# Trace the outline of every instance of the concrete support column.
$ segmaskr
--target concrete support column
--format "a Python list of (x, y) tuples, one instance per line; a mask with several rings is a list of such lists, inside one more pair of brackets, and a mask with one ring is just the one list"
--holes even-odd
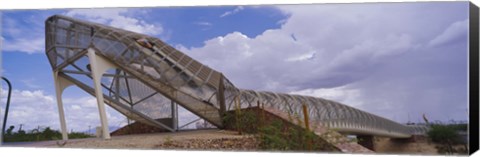
[(357, 135), (358, 143), (359, 144), (366, 148), (371, 150), (374, 151), (374, 136), (370, 135)]
[(171, 99), (172, 118), (172, 126), (173, 130), (178, 131), (178, 108), (177, 104), (173, 101)]
[(54, 81), (56, 94), (56, 98), (59, 114), (60, 124), (61, 126), (62, 138), (64, 141), (68, 140), (68, 131), (66, 125), (65, 115), (64, 110), (62, 96), (64, 89), (74, 84), (72, 83), (64, 78), (63, 78), (58, 75), (58, 71), (55, 71), (54, 74)]
[[(219, 85), (217, 93), (217, 103), (219, 104), (220, 108), (220, 113), (221, 117), (224, 117), (226, 113), (225, 97), (224, 93), (225, 91), (224, 82), (224, 78), (223, 74), (221, 74), (220, 81), (219, 80)], [(258, 94), (257, 92), (256, 94)]]
[(94, 83), (95, 89), (95, 93), (99, 110), (100, 120), (101, 120), (102, 134), (103, 139), (110, 139), (110, 133), (108, 128), (108, 124), (106, 114), (103, 95), (101, 84), (101, 78), (104, 72), (109, 69), (112, 68), (116, 68), (116, 66), (101, 57), (96, 54), (94, 49), (90, 48), (89, 47), (87, 55), (89, 58), (92, 76)]

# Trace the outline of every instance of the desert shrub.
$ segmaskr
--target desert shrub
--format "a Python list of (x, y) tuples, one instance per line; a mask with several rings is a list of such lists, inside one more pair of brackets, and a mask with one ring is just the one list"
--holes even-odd
[[(62, 136), (60, 132), (56, 130), (54, 130), (49, 127), (47, 127), (41, 130), (42, 129), (34, 129), (30, 131), (27, 132), (23, 130), (19, 130), (16, 132), (11, 131), (13, 130), (14, 126), (10, 126), (10, 127), (4, 137), (4, 142), (19, 142), (38, 141), (55, 140), (62, 139)], [(88, 138), (93, 136), (83, 133), (75, 132), (73, 132), (68, 134), (69, 139)]]
[(240, 134), (246, 133), (249, 134), (253, 134), (258, 132), (258, 120), (256, 112), (254, 111), (249, 110), (249, 111), (236, 112), (232, 114), (233, 113), (227, 113), (223, 118), (223, 119), (225, 123), (224, 124), (230, 125), (229, 128), (239, 131)]
[[(227, 128), (239, 131), (239, 133), (255, 134), (256, 140), (259, 144), (260, 149), (265, 150), (292, 151), (324, 150), (331, 151), (336, 151), (337, 149), (329, 144), (314, 133), (292, 123), (278, 119), (273, 118), (263, 114), (261, 110), (255, 110), (245, 110), (232, 112), (228, 112), (223, 118), (224, 121)], [(289, 121), (301, 121), (301, 119), (296, 116)]]
[(269, 125), (263, 126), (259, 128), (259, 136), (257, 136), (258, 141), (259, 139), (261, 149), (270, 150), (288, 150), (289, 148), (288, 144), (289, 142), (285, 137), (285, 136), (281, 129), (282, 129), (282, 125), (281, 121), (275, 120)]
[(441, 153), (454, 153), (453, 145), (461, 143), (460, 142), (460, 137), (457, 133), (455, 126), (451, 125), (436, 124), (432, 124), (430, 129), (427, 133), (428, 137), (434, 142), (441, 144), (442, 146), (438, 148), (440, 154)]

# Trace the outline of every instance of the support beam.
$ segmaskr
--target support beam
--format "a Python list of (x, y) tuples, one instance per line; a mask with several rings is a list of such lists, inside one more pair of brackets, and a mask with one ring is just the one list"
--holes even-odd
[[(157, 125), (169, 130), (173, 132), (173, 130), (171, 127), (154, 120), (147, 116), (146, 116), (138, 111), (134, 110), (127, 106), (121, 103), (122, 102), (115, 101), (115, 99), (111, 98), (106, 95), (104, 95), (104, 97), (107, 103), (111, 104), (109, 105), (111, 106), (118, 111), (121, 112), (120, 110), (126, 110), (129, 112), (133, 113), (133, 115), (136, 115), (148, 121), (146, 121), (146, 122), (155, 126)], [(59, 74), (59, 75), (72, 82), (76, 85), (81, 89), (93, 96), (97, 96), (95, 94), (95, 90), (91, 87), (69, 76), (62, 73)]]
[(55, 71), (53, 75), (54, 75), (54, 81), (55, 85), (56, 97), (59, 114), (60, 124), (61, 126), (62, 138), (64, 141), (68, 140), (68, 131), (66, 125), (65, 115), (64, 110), (62, 96), (64, 89), (65, 89), (70, 86), (74, 84), (73, 83), (63, 78), (58, 75), (58, 71)]
[(89, 48), (87, 53), (90, 63), (91, 70), (92, 72), (92, 77), (94, 84), (95, 88), (95, 93), (99, 110), (100, 120), (101, 120), (102, 134), (103, 139), (111, 139), (110, 134), (108, 126), (108, 124), (104, 102), (103, 94), (101, 84), (101, 78), (103, 74), (107, 70), (111, 68), (117, 68), (116, 66), (101, 57), (96, 54), (94, 49), (93, 48)]
[[(91, 75), (91, 72), (80, 71), (70, 70), (63, 70), (65, 69), (61, 70), (61, 72), (65, 73), (76, 74), (81, 74), (89, 76)], [(123, 78), (130, 78), (134, 79), (136, 77), (130, 76), (120, 75), (120, 73), (115, 73), (117, 74), (105, 74), (102, 76), (106, 77)], [(75, 64), (73, 63), (70, 65), (74, 66)], [(119, 71), (118, 69), (117, 71)]]

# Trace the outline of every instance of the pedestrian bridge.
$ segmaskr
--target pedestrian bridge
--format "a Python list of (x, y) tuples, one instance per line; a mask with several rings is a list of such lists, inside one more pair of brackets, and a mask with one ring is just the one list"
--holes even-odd
[[(408, 138), (412, 135), (425, 133), (427, 127), (411, 127), (390, 120), (349, 106), (338, 102), (316, 97), (249, 90), (238, 88), (221, 73), (207, 66), (179, 51), (157, 38), (133, 32), (59, 15), (55, 15), (46, 19), (46, 53), (53, 70), (55, 82), (63, 139), (66, 140), (67, 127), (65, 120), (61, 94), (67, 86), (75, 85), (97, 98), (103, 132), (108, 133), (108, 122), (105, 112), (104, 103), (133, 120), (171, 131), (178, 131), (178, 107), (180, 106), (204, 120), (219, 128), (224, 127), (222, 120), (223, 113), (234, 110), (238, 107), (243, 108), (253, 107), (261, 105), (292, 115), (304, 117), (303, 106), (307, 108), (310, 126), (323, 126), (347, 134), (382, 136), (396, 138)], [(110, 139), (110, 134), (103, 134), (103, 138)], [(171, 123), (165, 123), (165, 119), (171, 119)]]

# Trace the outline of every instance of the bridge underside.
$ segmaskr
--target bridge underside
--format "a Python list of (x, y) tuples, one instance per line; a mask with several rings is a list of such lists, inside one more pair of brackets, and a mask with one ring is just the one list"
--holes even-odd
[[(56, 15), (46, 20), (46, 52), (54, 73), (57, 82), (57, 97), (61, 95), (62, 90), (69, 85), (75, 85), (103, 101), (99, 103), (99, 109), (104, 103), (132, 119), (149, 125), (174, 131), (179, 129), (178, 122), (178, 107), (188, 111), (212, 125), (219, 128), (224, 128), (222, 117), (225, 112), (241, 108), (246, 108), (261, 105), (278, 110), (290, 116), (304, 117), (304, 113), (302, 109), (305, 105), (311, 126), (324, 126), (342, 133), (351, 134), (382, 136), (396, 138), (409, 138), (412, 134), (424, 134), (427, 128), (421, 127), (409, 127), (337, 102), (315, 97), (238, 89), (221, 73), (204, 65), (156, 38), (145, 35), (98, 24), (79, 20), (64, 16)], [(57, 98), (62, 125), (62, 130), (66, 131), (66, 127), (62, 119), (63, 111), (61, 104), (61, 98)], [(156, 119), (172, 118), (172, 125), (167, 125)], [(107, 124), (106, 119), (101, 117), (103, 125)]]

